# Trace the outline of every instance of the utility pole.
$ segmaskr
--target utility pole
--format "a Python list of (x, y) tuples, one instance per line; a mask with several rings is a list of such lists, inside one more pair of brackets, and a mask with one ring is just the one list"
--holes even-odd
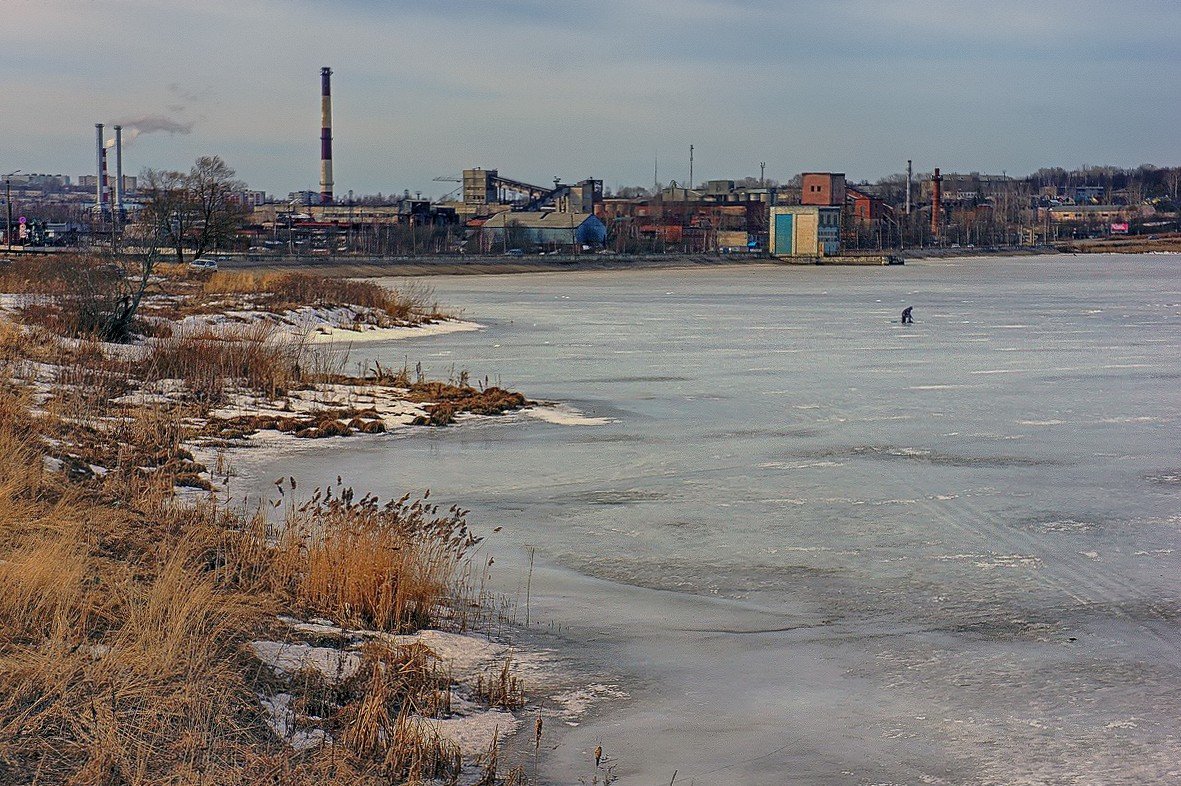
[(765, 170), (766, 162), (760, 162), (760, 188), (765, 187)]
[(654, 154), (654, 179), (653, 196), (656, 196), (659, 192), (658, 165), (658, 154)]
[(692, 189), (694, 185), (693, 172), (694, 147), (691, 143), (689, 147), (689, 173), (688, 188)]

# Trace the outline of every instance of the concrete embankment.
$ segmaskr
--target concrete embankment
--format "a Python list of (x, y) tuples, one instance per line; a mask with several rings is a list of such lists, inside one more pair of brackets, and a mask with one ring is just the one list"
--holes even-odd
[(807, 265), (873, 266), (894, 265), (904, 264), (904, 258), (900, 256), (891, 254), (871, 255), (862, 255), (841, 255), (806, 257), (785, 257), (774, 261), (786, 264)]
[(769, 264), (775, 260), (753, 255), (661, 255), (639, 256), (585, 254), (587, 255), (491, 256), (369, 257), (327, 256), (320, 257), (235, 256), (218, 263), (222, 269), (263, 273), (289, 271), (299, 269), (326, 275), (366, 277), (528, 273), (569, 271), (711, 267), (727, 265)]

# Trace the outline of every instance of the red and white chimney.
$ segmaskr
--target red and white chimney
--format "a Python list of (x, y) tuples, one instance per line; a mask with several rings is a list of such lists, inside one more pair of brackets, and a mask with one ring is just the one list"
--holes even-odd
[(333, 200), (332, 147), (331, 118), (331, 78), (332, 70), (328, 67), (321, 67), (321, 127), (320, 199), (322, 204), (331, 204)]

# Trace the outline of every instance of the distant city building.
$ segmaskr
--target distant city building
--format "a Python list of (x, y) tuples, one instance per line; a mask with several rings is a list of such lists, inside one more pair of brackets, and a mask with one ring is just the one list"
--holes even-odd
[(287, 201), (292, 204), (296, 204), (304, 206), (312, 206), (321, 204), (321, 196), (319, 191), (307, 190), (302, 190), (294, 192), (290, 192), (287, 197)]
[(556, 178), (552, 186), (539, 186), (502, 176), (497, 169), (472, 168), (463, 171), (461, 183), (463, 199), (458, 211), (467, 216), (487, 216), (509, 206), (516, 211), (533, 212), (548, 208), (552, 208), (560, 212), (593, 213), (604, 197), (602, 180), (587, 178), (573, 185), (560, 183)]
[(801, 204), (811, 206), (843, 206), (845, 202), (845, 175), (841, 173), (822, 173), (810, 172), (801, 174)]
[[(94, 190), (98, 179), (97, 175), (90, 174), (78, 176), (78, 184), (79, 188)], [(133, 192), (137, 190), (137, 176), (124, 175), (122, 181), (124, 193)], [(113, 189), (115, 184), (116, 176), (109, 174), (105, 176), (104, 185), (104, 189)]]
[(842, 207), (813, 205), (782, 205), (770, 207), (770, 247), (772, 255), (787, 257), (809, 257), (832, 256), (840, 254), (840, 226)]
[(868, 222), (880, 220), (887, 216), (889, 209), (884, 201), (878, 197), (856, 188), (846, 187), (846, 203), (851, 216), (855, 221)]
[(35, 189), (47, 192), (52, 192), (67, 188), (71, 185), (70, 177), (59, 174), (28, 173), (11, 175), (5, 180), (14, 188), (24, 188)]
[(1092, 205), (1080, 204), (1057, 206), (1048, 208), (1050, 220), (1055, 223), (1086, 222), (1122, 222), (1138, 216), (1141, 211), (1136, 206), (1118, 205)]
[(1074, 202), (1079, 205), (1090, 204), (1097, 204), (1105, 198), (1106, 190), (1103, 186), (1077, 186), (1072, 189), (1072, 197)]
[(241, 204), (250, 207), (255, 207), (260, 206), (268, 202), (267, 194), (263, 191), (253, 190), (238, 191), (238, 199)]
[(573, 245), (602, 246), (606, 238), (606, 225), (597, 217), (591, 213), (549, 212), (499, 212), (483, 223), (484, 244), (501, 244), (513, 247), (524, 245), (554, 246)]
[[(1003, 194), (1013, 179), (1003, 175), (982, 174), (978, 172), (964, 173), (941, 173), (941, 202), (945, 204), (981, 201)], [(928, 201), (931, 197), (931, 183), (926, 179), (921, 185), (921, 196)]]

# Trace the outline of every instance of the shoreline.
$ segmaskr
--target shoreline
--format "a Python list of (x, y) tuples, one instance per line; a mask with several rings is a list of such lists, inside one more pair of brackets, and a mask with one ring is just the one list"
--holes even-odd
[[(421, 690), (426, 704), (401, 705), (407, 731), (467, 784), (481, 778), (482, 761), (507, 753), (510, 739), (536, 717), (576, 720), (599, 698), (595, 684), (534, 641), (520, 642), (512, 599), (485, 590), (491, 555), (457, 503), (444, 514), (436, 503), (378, 483), (382, 507), (371, 493), (354, 501), (352, 477), (298, 492), (294, 475), (246, 495), (236, 493), (237, 464), (281, 464), (335, 436), (416, 435), (415, 429), (487, 421), (510, 413), (515, 423), (538, 421), (574, 425), (595, 422), (574, 410), (475, 382), (465, 372), (436, 383), (408, 367), (388, 369), (367, 360), (356, 376), (345, 375), (341, 352), (408, 339), (482, 330), (483, 325), (428, 312), (420, 322), (394, 318), (375, 306), (298, 306), (298, 299), (267, 308), (239, 289), (209, 310), (208, 289), (196, 313), (183, 311), (183, 295), (156, 292), (143, 300), (142, 325), (125, 343), (68, 337), (68, 299), (38, 301), (36, 291), (19, 282), (0, 307), (0, 335), (7, 350), (4, 369), (13, 381), (4, 401), (31, 424), (20, 431), (37, 472), (18, 480), (68, 494), (72, 482), (91, 490), (87, 503), (104, 512), (125, 511), (133, 533), (142, 522), (182, 522), (193, 531), (169, 530), (177, 549), (194, 548), (188, 541), (206, 537), (226, 578), (215, 590), (243, 603), (232, 633), (216, 639), (222, 654), (202, 665), (216, 670), (245, 656), (253, 666), (243, 673), (215, 672), (249, 693), (233, 694), (258, 714), (260, 737), (296, 756), (334, 756), (324, 744), (356, 746), (352, 715), (359, 703), (383, 696), (385, 668), (412, 669), (408, 690)], [(153, 570), (193, 570), (207, 583), (202, 562), (150, 564), (141, 552), (96, 553), (88, 536), (77, 558), (126, 564), (150, 582)], [(116, 638), (86, 633), (91, 658), (98, 664), (133, 656)], [(399, 587), (398, 606), (382, 607), (381, 586), (370, 595), (365, 571), (377, 570)], [(45, 550), (37, 524), (24, 532), (15, 520), (33, 561)], [(20, 550), (0, 553), (0, 566), (26, 564)], [(132, 429), (145, 443), (123, 447), (122, 430)], [(341, 282), (362, 295), (377, 285)], [(255, 572), (275, 571), (266, 581), (247, 578)], [(77, 396), (98, 396), (77, 410)], [(30, 304), (59, 310), (25, 313)], [(202, 602), (220, 603), (214, 589)], [(313, 554), (337, 556), (312, 564)]]
[[(376, 258), (321, 257), (231, 257), (221, 266), (226, 270), (257, 273), (300, 271), (336, 277), (374, 278), (440, 276), (494, 275), (598, 271), (670, 270), (754, 267), (764, 266), (786, 268), (825, 266), (844, 267), (859, 256), (879, 261), (884, 255), (904, 260), (943, 259), (1037, 256), (1072, 252), (1041, 246), (1000, 249), (968, 248), (899, 249), (869, 250), (839, 257), (843, 261), (826, 264), (822, 261), (782, 259), (764, 255), (677, 254), (632, 256), (628, 255), (537, 255), (518, 257), (440, 255), (436, 256)], [(874, 267), (895, 267), (878, 261), (863, 264)]]
[[(426, 646), (453, 675), (453, 715), (443, 719), (421, 718), (422, 727), (459, 746), (465, 759), (484, 756), (495, 738), (508, 767), (540, 762), (542, 769), (558, 767), (563, 772), (575, 766), (570, 760), (544, 755), (537, 759), (532, 735), (534, 719), (543, 718), (544, 741), (551, 752), (583, 723), (603, 721), (606, 705), (631, 698), (633, 686), (613, 671), (589, 668), (577, 658), (578, 639), (546, 632), (537, 621), (527, 627), (520, 618), (520, 600), (504, 590), (474, 614), (484, 622), (428, 626), (412, 634), (398, 635), (346, 625), (336, 620), (280, 615), (273, 632), (249, 642), (256, 658), (279, 679), (312, 671), (331, 683), (356, 670), (361, 662), (358, 647), (371, 640), (402, 646)], [(372, 380), (363, 384), (319, 386), (290, 397), (294, 416), (310, 408), (369, 407), (368, 417), (385, 425), (381, 432), (354, 431), (347, 443), (329, 436), (307, 439), (265, 428), (229, 444), (184, 443), (198, 462), (209, 468), (210, 491), (178, 490), (178, 501), (209, 499), (222, 506), (255, 506), (264, 511), (281, 499), (292, 506), (313, 492), (276, 497), (266, 481), (270, 470), (278, 472), (288, 458), (311, 451), (319, 453), (378, 447), (382, 440), (409, 439), (430, 434), (418, 420), (426, 415), (421, 405), (401, 397), (408, 391)], [(562, 402), (529, 400), (525, 406), (496, 415), (459, 413), (454, 426), (488, 425), (515, 428), (536, 424), (568, 428), (593, 427), (615, 422), (612, 418), (592, 416)], [(334, 742), (327, 730), (297, 722), (290, 695), (282, 692), (259, 698), (269, 726), (297, 752)], [(452, 320), (453, 324), (368, 329), (359, 340), (369, 344), (487, 329), (476, 322)], [(508, 662), (511, 678), (520, 681), (524, 707), (482, 707), (476, 698), (481, 682), (495, 677)], [(239, 397), (210, 413), (210, 421), (274, 417), (282, 413), (276, 401)], [(499, 566), (524, 564), (519, 554), (494, 549), (486, 543), (469, 559), (471, 572), (487, 571), (493, 556)], [(562, 571), (583, 581), (594, 579), (555, 564), (538, 570)], [(479, 527), (485, 538), (501, 528), (487, 521)], [(327, 338), (325, 349), (344, 349), (348, 343)], [(459, 783), (473, 782), (478, 773), (468, 769)], [(397, 490), (369, 488), (384, 498)], [(539, 783), (560, 782), (560, 771)], [(324, 642), (332, 638), (346, 643), (341, 647)], [(619, 592), (634, 589), (620, 584)]]

